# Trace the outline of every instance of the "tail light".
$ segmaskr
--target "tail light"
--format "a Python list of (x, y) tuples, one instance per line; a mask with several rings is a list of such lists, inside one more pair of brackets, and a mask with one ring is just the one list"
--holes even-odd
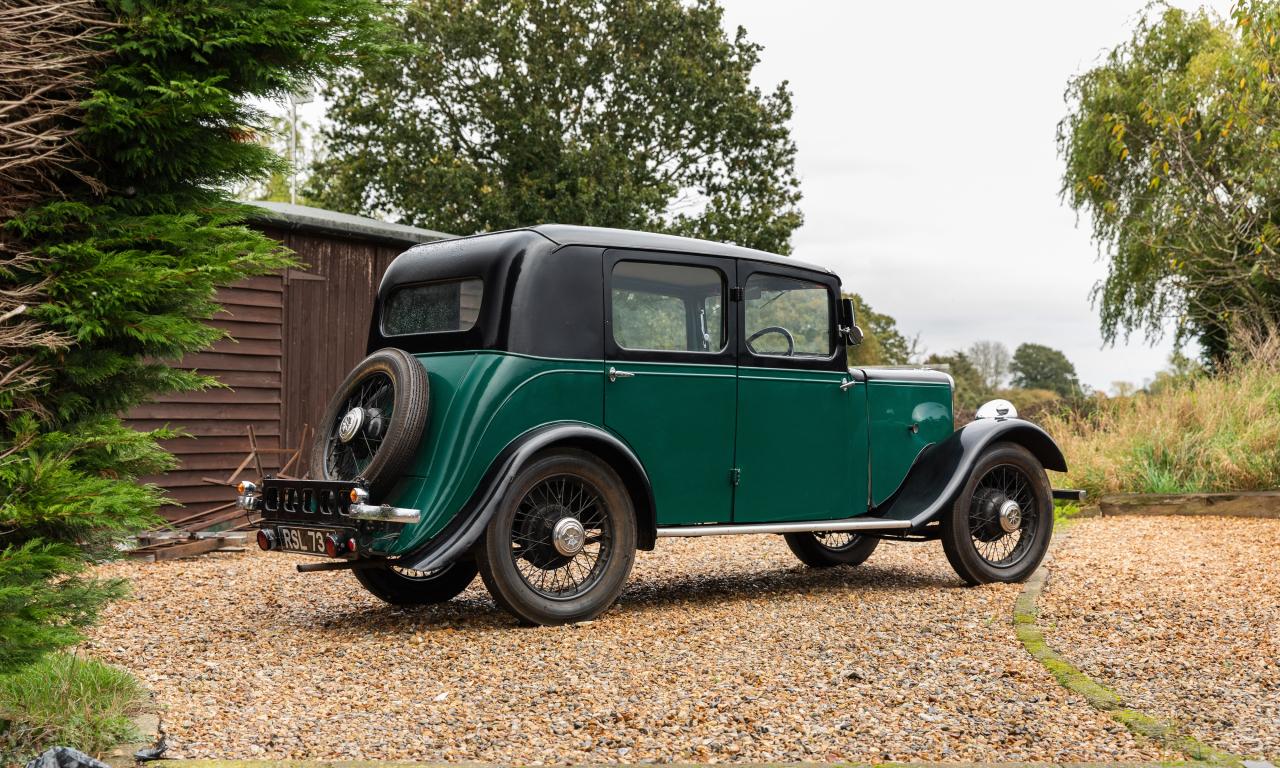
[(258, 546), (264, 551), (268, 551), (274, 549), (276, 545), (276, 538), (274, 532), (268, 529), (260, 529), (257, 534), (256, 538)]
[(335, 534), (328, 534), (325, 538), (325, 549), (326, 555), (332, 558), (338, 557), (349, 551), (349, 545), (350, 541), (342, 538)]

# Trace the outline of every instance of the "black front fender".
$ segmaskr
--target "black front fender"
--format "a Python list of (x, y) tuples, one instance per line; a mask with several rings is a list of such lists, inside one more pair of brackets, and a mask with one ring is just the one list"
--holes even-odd
[(637, 545), (642, 549), (653, 549), (656, 532), (656, 508), (649, 479), (637, 457), (619, 438), (601, 428), (577, 421), (544, 425), (521, 435), (507, 445), (490, 466), (474, 494), (443, 530), (422, 547), (399, 558), (394, 564), (413, 570), (428, 571), (448, 565), (463, 556), (480, 538), (495, 513), (504, 494), (519, 472), (536, 453), (557, 446), (581, 448), (597, 454), (614, 468), (627, 486), (636, 509), (638, 529)]
[(914, 529), (930, 522), (951, 505), (966, 483), (976, 461), (989, 446), (997, 442), (1012, 442), (1027, 448), (1046, 469), (1062, 472), (1067, 470), (1065, 458), (1054, 440), (1041, 428), (1033, 423), (1018, 419), (997, 420), (983, 419), (964, 426), (942, 441), (926, 448), (919, 456), (897, 491), (870, 513), (876, 516), (891, 519), (910, 521)]

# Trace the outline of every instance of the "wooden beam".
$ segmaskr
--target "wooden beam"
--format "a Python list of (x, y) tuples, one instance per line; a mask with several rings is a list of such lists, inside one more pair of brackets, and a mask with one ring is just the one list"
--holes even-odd
[(1195, 516), (1200, 515), (1280, 519), (1280, 491), (1253, 491), (1251, 492), (1172, 494), (1115, 494), (1102, 496), (1099, 503), (1102, 516), (1145, 515)]

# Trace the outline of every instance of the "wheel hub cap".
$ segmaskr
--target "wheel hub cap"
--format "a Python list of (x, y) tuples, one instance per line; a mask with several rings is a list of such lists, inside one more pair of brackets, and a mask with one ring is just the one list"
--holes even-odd
[(365, 409), (357, 407), (350, 410), (344, 415), (339, 425), (338, 434), (340, 440), (344, 443), (350, 442), (359, 432), (364, 423), (365, 417)]
[(1006, 533), (1012, 533), (1016, 531), (1020, 528), (1022, 521), (1022, 511), (1019, 505), (1014, 500), (1007, 500), (1000, 506), (998, 519), (1002, 530)]
[(555, 524), (552, 533), (553, 545), (558, 553), (567, 557), (571, 557), (581, 552), (585, 544), (585, 530), (578, 518), (564, 517)]

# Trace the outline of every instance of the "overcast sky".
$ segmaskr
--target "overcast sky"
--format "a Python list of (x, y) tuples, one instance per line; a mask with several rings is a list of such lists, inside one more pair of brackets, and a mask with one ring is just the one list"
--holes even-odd
[[(918, 333), (930, 353), (964, 348), (977, 339), (1000, 340), (1012, 349), (1022, 342), (1038, 342), (1063, 350), (1075, 364), (1083, 383), (1105, 390), (1117, 379), (1140, 383), (1165, 365), (1171, 346), (1168, 339), (1153, 348), (1139, 338), (1124, 346), (1103, 348), (1089, 290), (1106, 271), (1084, 225), (1058, 198), (1061, 165), (1054, 145), (1056, 124), (1065, 113), (1063, 94), (1068, 78), (1089, 68), (1107, 50), (1127, 38), (1144, 0), (1049, 2), (778, 2), (774, 0), (724, 0), (727, 28), (746, 27), (749, 38), (765, 46), (756, 79), (763, 88), (788, 79), (794, 95), (794, 124), (806, 222), (793, 238), (796, 257), (831, 267), (876, 310), (892, 315), (907, 334)], [(1223, 13), (1230, 3), (1210, 4)]]
[[(1083, 383), (1107, 391), (1115, 381), (1143, 382), (1167, 364), (1171, 339), (1149, 346), (1142, 338), (1104, 349), (1089, 291), (1106, 272), (1086, 227), (1058, 198), (1061, 165), (1056, 153), (1055, 129), (1065, 112), (1063, 93), (1069, 78), (1092, 67), (1104, 53), (1128, 37), (1145, 0), (1077, 0), (1073, 2), (850, 2), (846, 0), (722, 0), (729, 33), (740, 25), (764, 48), (755, 79), (766, 90), (787, 79), (794, 95), (793, 134), (797, 143), (805, 222), (793, 238), (795, 256), (833, 269), (876, 310), (892, 315), (906, 335), (918, 334), (925, 351), (946, 353), (985, 339), (1002, 341), (1012, 350), (1025, 341), (1061, 348), (1075, 365)], [(300, 117), (313, 126), (323, 120), (323, 102), (301, 108)], [(1206, 4), (1225, 14), (1231, 1), (1173, 2), (1188, 9)]]

